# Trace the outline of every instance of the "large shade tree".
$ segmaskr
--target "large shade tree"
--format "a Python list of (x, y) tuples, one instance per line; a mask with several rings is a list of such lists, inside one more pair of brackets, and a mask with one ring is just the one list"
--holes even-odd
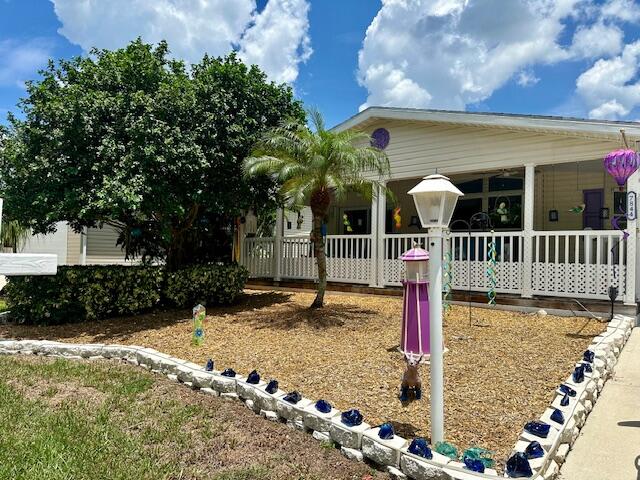
[(242, 174), (242, 162), (262, 133), (289, 118), (304, 122), (305, 112), (288, 86), (271, 83), (257, 67), (247, 67), (233, 54), (223, 58), (204, 57), (201, 62), (188, 68), (184, 63), (170, 58), (167, 44), (149, 45), (138, 40), (119, 50), (93, 50), (90, 55), (51, 63), (41, 74), (41, 79), (27, 84), (27, 94), (20, 104), (22, 118), (10, 117), (10, 129), (1, 154), (1, 189), (14, 218), (37, 234), (52, 232), (57, 221), (68, 221), (75, 230), (108, 224), (116, 228), (128, 256), (146, 255), (149, 259), (164, 259), (172, 270), (186, 264), (229, 255), (216, 249), (218, 239), (228, 234), (230, 225), (241, 210), (255, 205), (264, 209), (273, 208), (275, 185), (269, 177), (247, 181)]
[(313, 217), (313, 226), (311, 235), (318, 271), (318, 289), (312, 308), (323, 307), (327, 282), (326, 255), (321, 226), (327, 217), (331, 203), (342, 198), (349, 192), (355, 192), (368, 197), (387, 193), (383, 180), (389, 175), (390, 169), (388, 158), (382, 150), (370, 146), (370, 138), (366, 133), (354, 130), (338, 131), (326, 129), (321, 114), (316, 111), (310, 111), (314, 131), (299, 123), (287, 122), (265, 133), (244, 163), (246, 175), (252, 177), (268, 175), (280, 184), (279, 195), (289, 206), (298, 207), (309, 204)]

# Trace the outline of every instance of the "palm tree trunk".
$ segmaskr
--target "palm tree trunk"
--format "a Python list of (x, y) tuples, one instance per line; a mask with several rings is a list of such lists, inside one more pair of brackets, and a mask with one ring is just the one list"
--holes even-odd
[(319, 308), (323, 307), (324, 301), (324, 297), (327, 285), (326, 256), (324, 241), (322, 234), (322, 226), (323, 216), (315, 214), (313, 216), (313, 222), (312, 239), (314, 247), (314, 255), (316, 259), (318, 270), (318, 280), (319, 278), (317, 293), (316, 297), (310, 308)]

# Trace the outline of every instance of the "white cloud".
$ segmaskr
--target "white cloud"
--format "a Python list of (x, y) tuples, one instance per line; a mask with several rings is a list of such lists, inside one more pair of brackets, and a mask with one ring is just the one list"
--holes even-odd
[(602, 13), (605, 17), (617, 19), (628, 22), (635, 22), (640, 21), (640, 5), (634, 0), (609, 0), (602, 6)]
[(0, 41), (0, 86), (16, 86), (20, 88), (24, 88), (24, 82), (37, 77), (37, 71), (45, 66), (50, 56), (53, 47), (51, 43), (43, 39), (34, 39), (24, 42), (10, 39)]
[(601, 21), (599, 21), (589, 26), (579, 26), (574, 33), (571, 49), (572, 53), (577, 57), (586, 58), (596, 58), (600, 56), (610, 56), (618, 54), (622, 50), (624, 38), (624, 33), (617, 25), (606, 25)]
[(614, 119), (623, 117), (629, 114), (635, 107), (640, 106), (640, 82), (637, 77), (640, 72), (640, 40), (626, 45), (621, 55), (608, 59), (601, 59), (595, 62), (593, 66), (579, 76), (576, 83), (577, 91), (590, 110), (589, 115), (594, 118), (609, 118)]
[[(93, 47), (115, 49), (140, 36), (145, 41), (155, 43), (161, 40), (167, 40), (174, 56), (190, 63), (198, 62), (205, 53), (216, 56), (225, 54), (238, 47), (247, 60), (256, 62), (265, 69), (272, 79), (292, 82), (297, 78), (298, 65), (306, 59), (310, 53), (307, 16), (309, 7), (307, 0), (269, 0), (263, 12), (257, 13), (255, 0), (53, 0), (55, 12), (62, 24), (59, 32), (70, 41), (81, 46), (85, 51)], [(276, 38), (275, 30), (280, 32), (280, 37)]]
[[(359, 81), (368, 91), (368, 98), (363, 107), (374, 105), (414, 106), (419, 107), (462, 109), (468, 104), (484, 100), (516, 74), (535, 64), (553, 63), (570, 57), (571, 53), (557, 42), (563, 30), (563, 20), (574, 14), (582, 0), (483, 0), (383, 0), (383, 5), (368, 29), (359, 56)], [(380, 77), (385, 71), (389, 74), (385, 80)], [(419, 92), (414, 97), (407, 92)]]
[(523, 87), (528, 87), (537, 84), (540, 80), (534, 73), (533, 71), (529, 70), (522, 70), (518, 75), (516, 80), (518, 84)]
[(271, 78), (278, 82), (292, 83), (297, 78), (299, 63), (307, 60), (312, 52), (309, 35), (309, 25), (308, 14), (310, 6), (306, 0), (269, 0), (263, 12), (256, 16), (255, 23), (246, 32), (242, 38), (240, 56), (247, 63), (260, 65)]

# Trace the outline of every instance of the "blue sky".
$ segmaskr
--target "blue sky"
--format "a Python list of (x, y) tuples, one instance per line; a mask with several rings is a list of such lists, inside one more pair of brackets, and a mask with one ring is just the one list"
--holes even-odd
[(49, 58), (66, 58), (86, 52), (92, 46), (115, 48), (140, 35), (149, 42), (167, 39), (175, 55), (196, 62), (205, 51), (217, 55), (236, 49), (244, 60), (260, 65), (273, 80), (290, 83), (305, 104), (317, 106), (332, 126), (370, 105), (563, 115), (615, 119), (640, 119), (640, 5), (634, 0), (257, 0), (108, 0), (0, 0), (0, 122), (24, 94), (23, 81), (32, 79)]

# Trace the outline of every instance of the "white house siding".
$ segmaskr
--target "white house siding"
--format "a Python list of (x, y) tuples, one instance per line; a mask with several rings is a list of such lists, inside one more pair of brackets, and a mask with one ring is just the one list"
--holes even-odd
[(413, 178), (432, 174), (437, 169), (439, 173), (450, 174), (474, 171), (483, 171), (520, 166), (527, 164), (543, 165), (600, 159), (608, 152), (619, 147), (619, 141), (594, 139), (525, 131), (517, 131), (495, 127), (475, 127), (459, 125), (391, 120), (377, 120), (366, 126), (366, 133), (372, 133), (376, 128), (385, 127), (390, 133), (390, 142), (386, 150), (391, 164), (391, 179)]
[(67, 243), (67, 260), (68, 264), (73, 265), (81, 263), (81, 234), (75, 233), (72, 228), (68, 228)]
[(24, 253), (47, 254), (54, 254), (58, 256), (58, 265), (63, 265), (68, 263), (67, 252), (67, 240), (68, 226), (65, 221), (56, 223), (56, 232), (45, 235), (39, 235), (31, 236), (26, 242), (20, 252)]
[(303, 221), (299, 230), (297, 226), (298, 213), (287, 210), (284, 213), (284, 236), (295, 236), (308, 235), (312, 229), (312, 213), (310, 207), (304, 207), (300, 213), (303, 217)]
[(87, 264), (121, 264), (130, 263), (125, 261), (123, 252), (120, 246), (116, 245), (118, 234), (115, 228), (104, 224), (103, 228), (92, 228), (88, 229), (87, 240)]

